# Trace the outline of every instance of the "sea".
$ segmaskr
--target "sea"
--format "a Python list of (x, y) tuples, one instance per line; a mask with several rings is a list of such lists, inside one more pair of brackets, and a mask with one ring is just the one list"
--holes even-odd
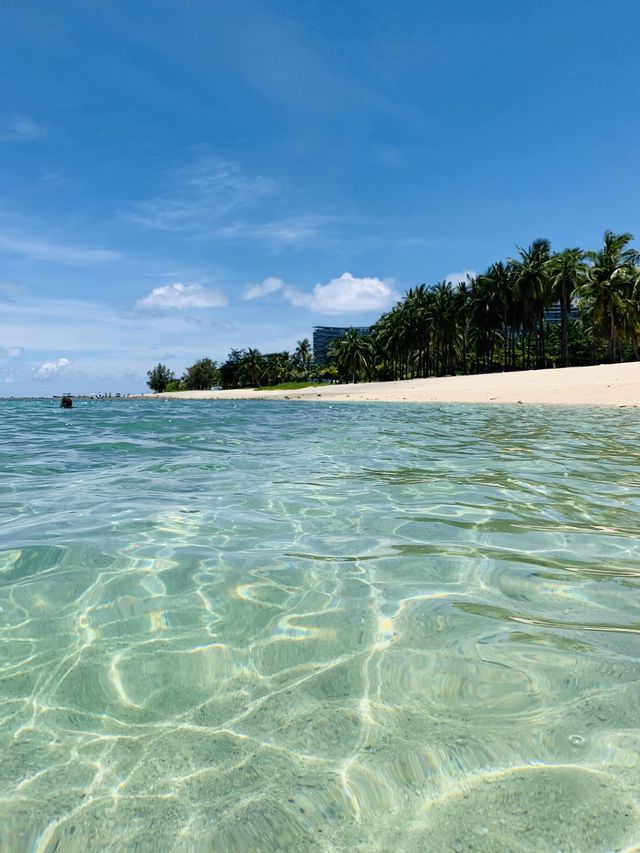
[(84, 400), (68, 411), (42, 401), (0, 401), (0, 849), (4, 851), (314, 851), (461, 853), (628, 851), (640, 849), (640, 421), (638, 409), (254, 401)]

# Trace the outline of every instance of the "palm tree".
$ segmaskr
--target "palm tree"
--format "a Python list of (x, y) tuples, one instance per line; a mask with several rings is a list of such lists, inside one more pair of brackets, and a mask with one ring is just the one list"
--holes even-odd
[(313, 360), (313, 353), (310, 342), (307, 338), (297, 341), (296, 349), (294, 354), (294, 358), (301, 368), (306, 378), (308, 378), (311, 364)]
[(446, 375), (452, 370), (455, 364), (456, 347), (458, 334), (457, 305), (453, 285), (449, 282), (443, 281), (436, 284), (432, 291), (433, 295), (432, 316), (435, 354), (439, 361), (441, 375)]
[(467, 276), (467, 280), (458, 283), (455, 295), (456, 311), (459, 326), (462, 369), (463, 374), (467, 374), (467, 354), (472, 290), (475, 280)]
[(406, 346), (402, 312), (402, 305), (398, 304), (389, 312), (383, 315), (374, 326), (372, 339), (382, 364), (383, 374), (390, 375), (394, 380), (403, 378), (404, 351)]
[(633, 270), (631, 274), (631, 291), (625, 318), (625, 324), (634, 354), (636, 360), (640, 360), (640, 354), (638, 344), (638, 337), (640, 334), (640, 269), (634, 260)]
[(373, 364), (373, 346), (371, 340), (359, 334), (355, 328), (349, 328), (343, 337), (335, 340), (330, 350), (330, 356), (335, 359), (339, 372), (343, 375), (350, 375), (353, 383), (357, 382), (359, 375), (363, 373), (368, 376)]
[(625, 303), (632, 295), (634, 287), (635, 265), (638, 259), (638, 252), (627, 247), (633, 238), (630, 233), (617, 234), (606, 230), (602, 249), (585, 253), (590, 262), (585, 281), (577, 290), (581, 306), (586, 312), (595, 330), (600, 331), (607, 340), (606, 355), (607, 361), (614, 361), (621, 355), (620, 344), (620, 327), (625, 311), (628, 307)]
[(399, 320), (402, 330), (403, 347), (402, 356), (403, 374), (401, 378), (414, 378), (419, 359), (421, 332), (423, 318), (421, 304), (425, 286), (421, 285), (415, 289), (411, 288), (405, 294), (403, 302), (400, 307)]
[(545, 367), (544, 313), (551, 303), (552, 298), (551, 294), (549, 269), (550, 253), (550, 242), (546, 239), (535, 239), (528, 249), (518, 248), (520, 260), (510, 260), (513, 265), (516, 294), (521, 309), (524, 329), (527, 333), (527, 341), (528, 345), (527, 362), (530, 367), (530, 346), (532, 334), (537, 334), (537, 367)]
[(420, 377), (429, 376), (432, 360), (432, 350), (434, 330), (434, 308), (435, 302), (434, 289), (422, 284), (409, 292), (411, 304), (411, 318), (406, 320), (411, 326), (413, 349), (411, 355), (411, 375)]
[(509, 309), (513, 298), (512, 287), (513, 279), (511, 265), (498, 262), (474, 280), (470, 296), (470, 316), (476, 348), (476, 371), (479, 370), (481, 360), (485, 369), (490, 369), (493, 364), (498, 334), (501, 327), (506, 327), (509, 316)]
[(244, 370), (247, 380), (251, 386), (259, 387), (263, 369), (263, 358), (259, 350), (250, 348), (247, 349), (244, 361)]
[(584, 263), (585, 252), (579, 248), (569, 248), (552, 256), (549, 265), (551, 291), (555, 299), (559, 301), (560, 305), (561, 326), (560, 330), (561, 346), (561, 363), (563, 367), (567, 367), (569, 362), (568, 339), (568, 323), (571, 307), (571, 299), (574, 292), (578, 289), (585, 275), (586, 267)]

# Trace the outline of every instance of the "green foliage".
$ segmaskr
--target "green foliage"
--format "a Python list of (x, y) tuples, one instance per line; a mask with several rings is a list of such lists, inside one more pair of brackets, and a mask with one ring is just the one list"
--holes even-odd
[(168, 383), (165, 389), (166, 392), (176, 392), (181, 391), (185, 389), (181, 380), (180, 379), (176, 379), (169, 382)]
[(312, 348), (309, 340), (306, 338), (298, 341), (292, 360), (294, 366), (306, 377), (308, 377), (314, 357)]
[(281, 352), (262, 354), (259, 350), (250, 348), (245, 350), (232, 350), (227, 359), (219, 368), (220, 378), (220, 384), (225, 388), (257, 387), (279, 385), (286, 382), (296, 381), (307, 378), (297, 366), (295, 358), (285, 351)]
[(329, 351), (329, 359), (335, 366), (341, 379), (345, 381), (357, 382), (360, 378), (369, 379), (373, 372), (374, 360), (374, 349), (372, 341), (367, 337), (361, 336), (355, 328), (349, 328), (344, 336), (333, 341)]
[(329, 364), (315, 370), (314, 375), (317, 379), (331, 382), (337, 382), (339, 378), (338, 372), (335, 366)]
[(187, 368), (182, 379), (182, 385), (185, 390), (208, 390), (220, 383), (220, 371), (215, 362), (208, 358), (202, 358), (197, 361), (191, 366)]
[(175, 381), (175, 374), (165, 365), (160, 363), (147, 373), (148, 378), (147, 383), (148, 387), (153, 391), (157, 393), (161, 393), (165, 391), (169, 383)]
[(240, 380), (242, 385), (259, 387), (260, 383), (265, 367), (264, 359), (259, 350), (250, 348), (246, 352), (243, 360)]
[[(587, 253), (576, 247), (552, 254), (548, 240), (535, 240), (529, 247), (518, 249), (518, 258), (495, 262), (485, 272), (454, 287), (444, 282), (432, 286), (420, 285), (407, 291), (403, 299), (374, 325), (375, 374), (382, 379), (400, 379), (451, 373), (485, 372), (587, 364), (603, 360), (638, 359), (640, 328), (640, 253), (628, 247), (632, 235), (606, 232), (602, 250)], [(546, 323), (545, 312), (557, 305), (560, 324)], [(572, 318), (577, 306), (579, 321)]]
[[(258, 349), (233, 349), (221, 366), (205, 357), (187, 369), (181, 381), (162, 363), (147, 373), (151, 390), (206, 389), (219, 384), (225, 388), (249, 387), (290, 390), (314, 385), (314, 380), (358, 382), (375, 378), (386, 380), (453, 374), (592, 364), (605, 360), (640, 359), (640, 252), (630, 247), (631, 235), (606, 232), (601, 250), (587, 252), (572, 247), (553, 254), (548, 239), (535, 240), (526, 248), (518, 248), (517, 257), (495, 262), (484, 273), (456, 284), (444, 281), (431, 285), (421, 284), (408, 290), (400, 301), (374, 324), (371, 336), (361, 336), (353, 327), (331, 345), (328, 364), (314, 369), (312, 348), (308, 339), (298, 340), (293, 354), (286, 351), (262, 354)], [(546, 311), (557, 305), (560, 323), (548, 323)]]
[(584, 282), (576, 291), (586, 320), (593, 328), (595, 333), (606, 337), (606, 361), (622, 360), (625, 343), (631, 346), (637, 359), (638, 355), (638, 336), (640, 329), (640, 271), (637, 266), (640, 256), (637, 251), (628, 247), (633, 237), (628, 233), (616, 234), (606, 230), (601, 250), (586, 252), (589, 263)]
[(246, 350), (232, 349), (226, 361), (219, 366), (220, 378), (220, 383), (223, 388), (231, 389), (241, 387), (243, 374), (243, 363), (246, 356)]

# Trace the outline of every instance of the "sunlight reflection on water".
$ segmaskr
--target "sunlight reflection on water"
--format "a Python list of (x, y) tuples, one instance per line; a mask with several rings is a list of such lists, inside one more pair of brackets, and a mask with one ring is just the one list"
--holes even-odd
[(640, 421), (633, 411), (534, 409), (518, 407), (349, 405), (261, 402), (85, 402), (63, 413), (50, 402), (4, 402), (0, 510), (0, 845), (1, 849), (332, 850), (577, 851), (622, 849), (639, 841), (640, 732), (638, 728), (640, 455), (628, 450), (639, 445)]

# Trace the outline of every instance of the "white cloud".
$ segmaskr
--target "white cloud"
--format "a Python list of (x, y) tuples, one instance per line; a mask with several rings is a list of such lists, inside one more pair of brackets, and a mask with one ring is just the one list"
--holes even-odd
[(282, 279), (275, 277), (268, 277), (261, 283), (248, 286), (240, 298), (246, 301), (255, 300), (280, 291), (286, 286)]
[(475, 278), (478, 274), (473, 270), (469, 269), (465, 269), (464, 271), (451, 273), (446, 276), (445, 281), (451, 284), (456, 285), (462, 283), (466, 283), (469, 278)]
[(58, 243), (20, 234), (0, 233), (0, 248), (30, 257), (37, 260), (55, 261), (83, 266), (95, 263), (103, 263), (119, 259), (120, 255), (113, 251)]
[(45, 128), (27, 116), (21, 115), (16, 115), (0, 123), (0, 141), (11, 142), (15, 142), (30, 141), (44, 137), (47, 134)]
[[(197, 359), (206, 356), (223, 361), (231, 349), (254, 346), (266, 353), (294, 349), (296, 340), (310, 336), (311, 329), (303, 314), (293, 327), (260, 311), (255, 318), (246, 309), (249, 303), (239, 303), (245, 309), (235, 324), (214, 321), (221, 317), (221, 312), (205, 312), (205, 322), (193, 324), (190, 311), (124, 311), (110, 304), (69, 299), (46, 298), (27, 293), (19, 301), (3, 303), (0, 313), (0, 339), (3, 347), (23, 347), (27, 358), (0, 361), (0, 388), (5, 375), (13, 376), (12, 393), (22, 395), (50, 395), (53, 382), (61, 393), (144, 392), (147, 371), (160, 361), (166, 362), (177, 374)], [(55, 364), (63, 352), (71, 364), (56, 376), (36, 374), (36, 369), (48, 363)]]
[(358, 278), (346, 272), (341, 276), (332, 280), (325, 284), (317, 283), (310, 294), (285, 283), (282, 279), (275, 277), (267, 277), (262, 283), (250, 285), (242, 295), (242, 300), (253, 300), (277, 293), (293, 305), (299, 307), (306, 307), (317, 313), (337, 315), (375, 311), (383, 311), (399, 298), (390, 281), (384, 281), (377, 278)]
[(151, 293), (136, 302), (136, 307), (140, 309), (163, 310), (174, 309), (181, 310), (189, 308), (195, 309), (224, 307), (227, 303), (227, 299), (221, 291), (208, 289), (198, 284), (186, 285), (178, 282), (173, 284), (158, 287), (153, 289)]
[(17, 346), (11, 347), (0, 349), (0, 353), (5, 356), (13, 359), (18, 358), (22, 355), (24, 351), (22, 347)]
[(345, 272), (339, 277), (333, 279), (326, 284), (317, 283), (308, 299), (308, 304), (313, 311), (320, 313), (336, 315), (351, 313), (382, 311), (390, 307), (398, 297), (390, 281), (385, 281), (372, 277), (356, 278), (350, 272)]
[(32, 368), (32, 372), (39, 378), (45, 379), (52, 378), (69, 368), (72, 362), (66, 358), (62, 357), (54, 361), (45, 362), (39, 366)]

